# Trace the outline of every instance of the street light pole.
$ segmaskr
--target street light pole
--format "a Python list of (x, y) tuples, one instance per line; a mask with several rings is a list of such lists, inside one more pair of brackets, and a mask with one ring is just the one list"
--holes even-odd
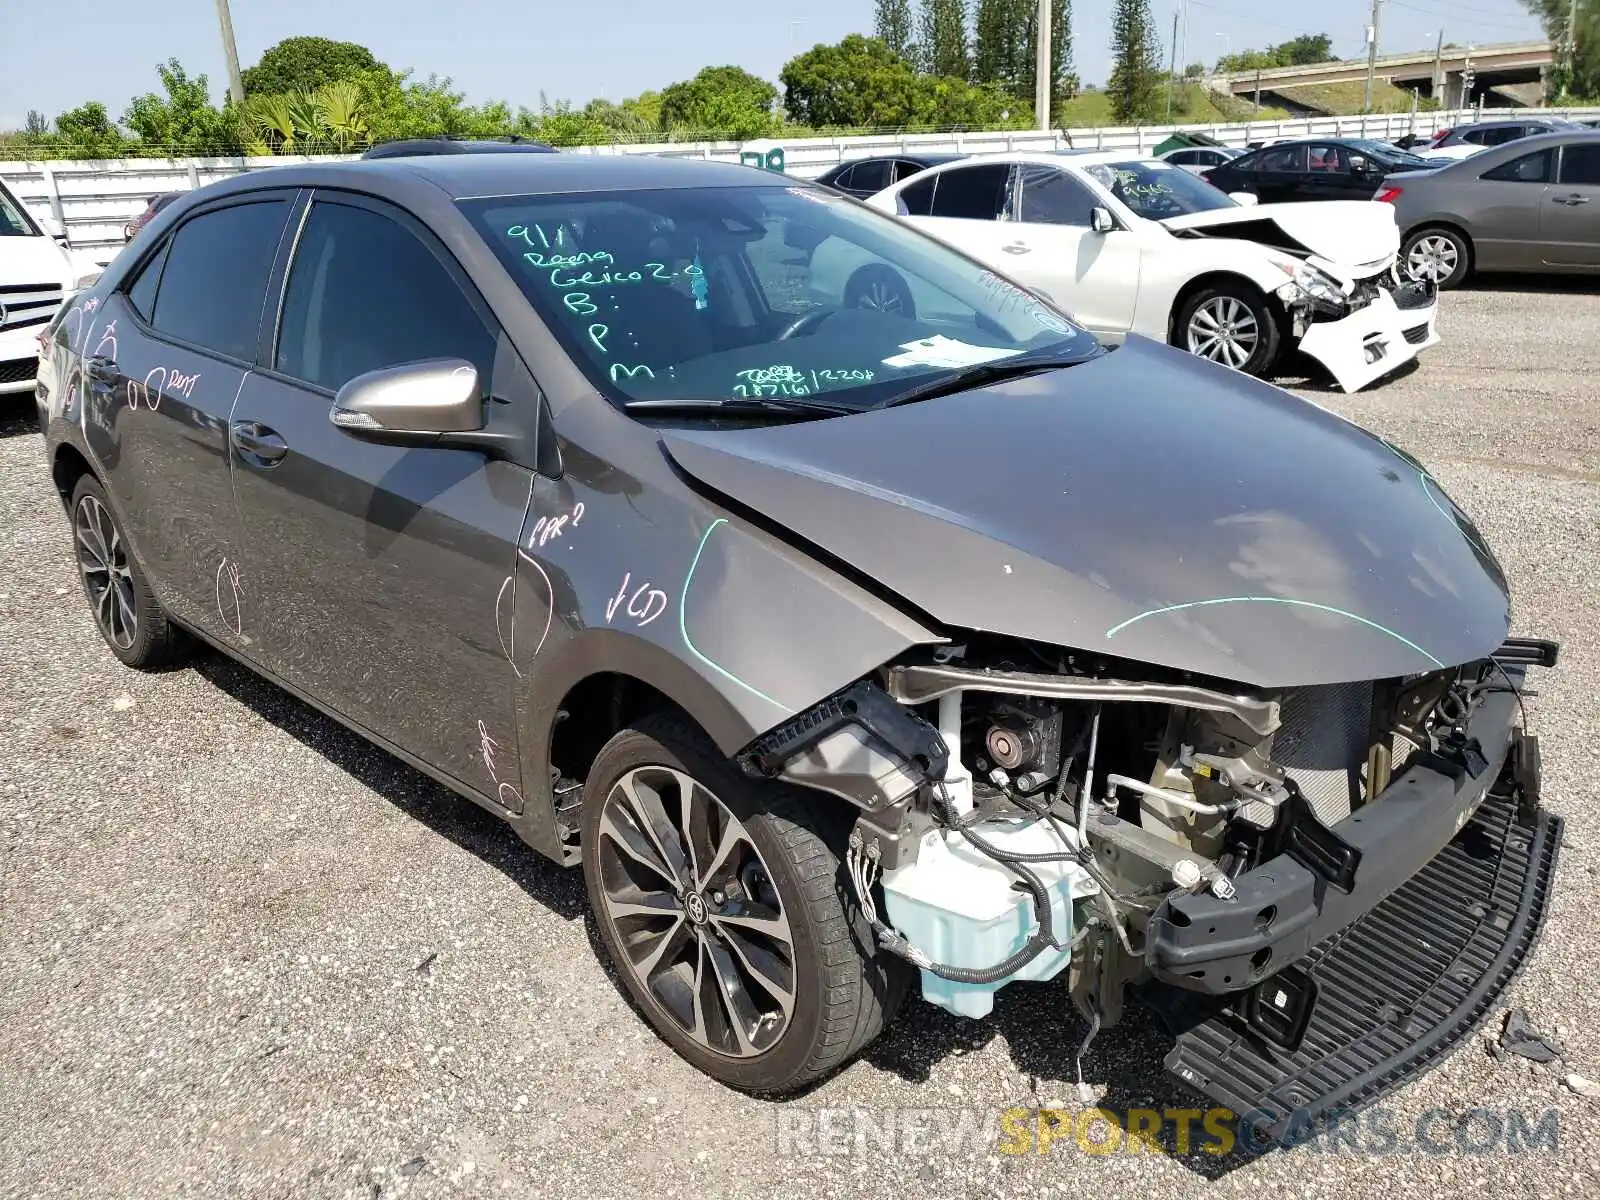
[(216, 0), (216, 8), (223, 43), (229, 82), (229, 94), (236, 105), (244, 100), (244, 94), (235, 39), (231, 19), (228, 0)]
[(1048, 132), (1052, 129), (1051, 114), (1051, 96), (1054, 61), (1052, 46), (1051, 12), (1052, 0), (1038, 0), (1036, 24), (1037, 29), (1035, 70), (1036, 74), (1035, 105), (1037, 127), (1040, 132)]
[(1364, 103), (1364, 112), (1372, 112), (1375, 70), (1380, 34), (1382, 0), (1372, 0), (1371, 24), (1369, 28), (1369, 38)]

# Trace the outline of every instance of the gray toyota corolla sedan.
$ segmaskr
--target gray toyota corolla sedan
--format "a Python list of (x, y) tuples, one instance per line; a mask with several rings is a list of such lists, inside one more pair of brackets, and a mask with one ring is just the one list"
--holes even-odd
[[(583, 870), (601, 938), (637, 1008), (673, 1048), (716, 1080), (755, 1092), (788, 1093), (842, 1065), (877, 1035), (909, 991), (964, 1017), (984, 1017), (1008, 983), (1052, 981), (1095, 1030), (1117, 1021), (1130, 985), (1171, 1024), (1171, 1069), (1270, 1135), (1370, 1100), (1433, 1062), (1490, 1008), (1530, 949), (1544, 913), (1561, 823), (1540, 808), (1537, 744), (1515, 720), (1526, 669), (1555, 664), (1553, 643), (1510, 637), (1506, 579), (1473, 524), (1417, 462), (1376, 436), (1278, 389), (1138, 337), (1111, 352), (1035, 295), (918, 232), (835, 193), (745, 167), (644, 157), (483, 155), (275, 168), (204, 187), (172, 205), (53, 326), (54, 385), (39, 394), (47, 452), (90, 607), (112, 654), (147, 668), (201, 642), (236, 658), (508, 822), (535, 851)], [(878, 308), (854, 280), (819, 292), (796, 245), (835, 238), (917, 304)]]

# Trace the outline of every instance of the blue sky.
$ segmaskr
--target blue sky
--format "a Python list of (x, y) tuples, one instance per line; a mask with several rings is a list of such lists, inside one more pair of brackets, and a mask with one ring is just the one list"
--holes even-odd
[[(581, 103), (599, 94), (615, 99), (692, 76), (701, 66), (734, 63), (773, 80), (792, 53), (872, 26), (871, 0), (579, 0), (245, 0), (230, 2), (242, 66), (253, 64), (264, 49), (284, 37), (311, 34), (364, 43), (391, 66), (452, 77), (473, 101), (496, 98), (536, 108), (540, 92)], [(16, 127), (30, 107), (52, 116), (87, 99), (101, 99), (116, 118), (133, 95), (156, 88), (155, 63), (176, 56), (192, 75), (206, 73), (219, 100), (226, 81), (213, 0), (157, 0), (145, 4), (98, 0), (54, 0), (42, 7), (24, 0), (0, 0), (6, 70), (0, 72), (0, 129)], [(1189, 0), (1187, 61), (1212, 61), (1229, 44), (1234, 50), (1280, 41), (1303, 32), (1328, 32), (1340, 55), (1359, 56), (1370, 0), (1320, 0), (1314, 20), (1291, 14), (1303, 7), (1283, 0)], [(1538, 26), (1517, 0), (1386, 0), (1383, 45), (1396, 51), (1430, 45), (1442, 23), (1447, 41), (1483, 43), (1539, 36)], [(1102, 82), (1108, 73), (1110, 0), (1075, 0), (1073, 23), (1077, 67), (1086, 81)], [(1152, 0), (1152, 10), (1166, 44), (1178, 0)]]

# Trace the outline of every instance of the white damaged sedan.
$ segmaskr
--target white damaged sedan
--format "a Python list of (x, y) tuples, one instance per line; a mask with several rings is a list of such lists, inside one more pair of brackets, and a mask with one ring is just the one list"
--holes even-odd
[[(1400, 240), (1391, 206), (1367, 201), (1259, 205), (1238, 201), (1178, 167), (1117, 152), (1015, 153), (968, 158), (921, 172), (869, 198), (869, 205), (897, 215), (1046, 298), (1110, 343), (1136, 332), (1254, 375), (1269, 375), (1292, 347), (1319, 361), (1344, 391), (1355, 391), (1393, 372), (1438, 342), (1435, 291), (1430, 285), (1402, 284), (1394, 270)], [(817, 246), (811, 258), (812, 289), (824, 304), (916, 310), (939, 302), (860, 249), (830, 239)]]

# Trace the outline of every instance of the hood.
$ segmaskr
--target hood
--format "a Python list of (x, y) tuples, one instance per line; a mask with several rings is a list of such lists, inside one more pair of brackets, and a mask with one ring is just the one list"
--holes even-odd
[(47, 283), (70, 288), (74, 278), (74, 265), (64, 250), (48, 236), (0, 236), (0, 286), (6, 286)]
[(1233, 207), (1165, 219), (1160, 223), (1173, 232), (1193, 231), (1210, 237), (1233, 237), (1293, 251), (1301, 251), (1358, 275), (1386, 269), (1399, 250), (1400, 238), (1392, 206), (1368, 201), (1326, 201)]
[(1324, 684), (1418, 673), (1487, 656), (1502, 643), (1510, 624), (1505, 577), (1470, 521), (1414, 462), (1371, 433), (1289, 393), (1136, 336), (1122, 347), (1076, 367), (875, 413), (745, 430), (675, 430), (662, 435), (666, 451), (690, 476), (873, 580), (946, 627), (998, 633), (1263, 687)]

